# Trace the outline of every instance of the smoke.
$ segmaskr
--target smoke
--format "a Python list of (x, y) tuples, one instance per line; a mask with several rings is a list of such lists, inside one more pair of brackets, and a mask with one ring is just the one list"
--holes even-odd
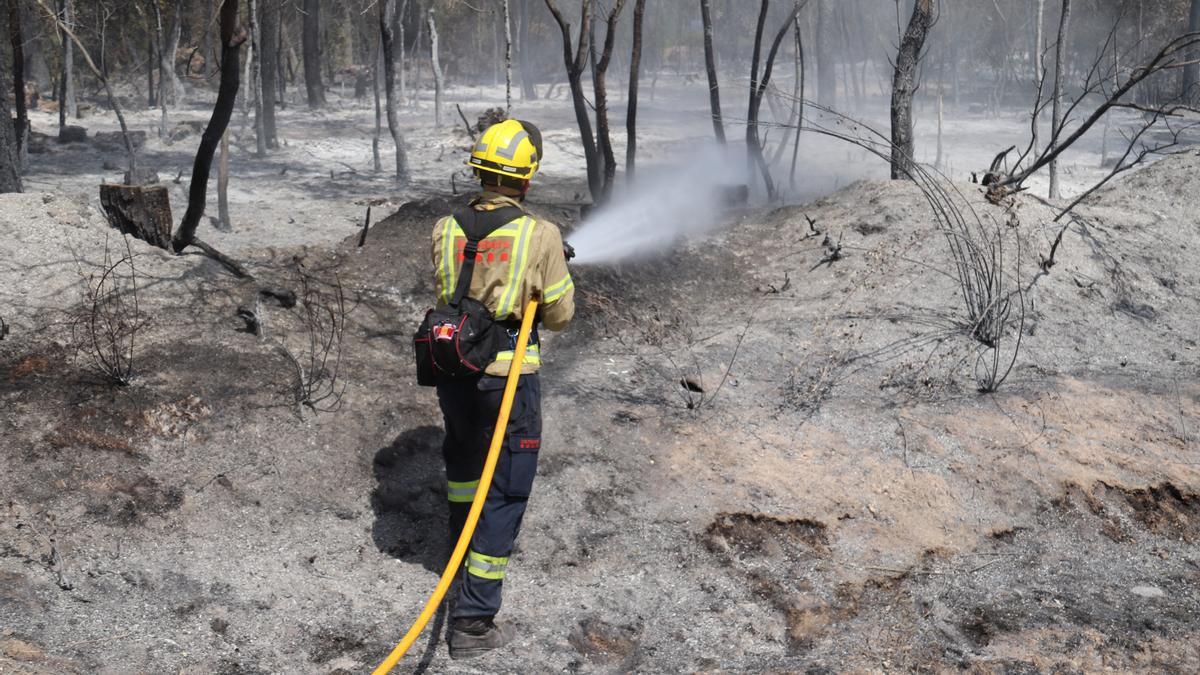
[(747, 167), (744, 154), (726, 151), (715, 146), (699, 149), (679, 164), (651, 169), (639, 169), (635, 183), (625, 193), (615, 196), (609, 205), (591, 215), (569, 238), (577, 253), (574, 264), (602, 264), (653, 257), (668, 248), (682, 237), (706, 232), (720, 223), (729, 188), (746, 183)]

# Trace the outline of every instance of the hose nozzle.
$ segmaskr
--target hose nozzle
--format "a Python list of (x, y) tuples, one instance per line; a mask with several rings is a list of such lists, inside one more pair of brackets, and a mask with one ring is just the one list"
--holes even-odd
[(574, 248), (568, 243), (565, 240), (563, 243), (563, 251), (564, 257), (568, 262), (576, 256), (576, 252)]

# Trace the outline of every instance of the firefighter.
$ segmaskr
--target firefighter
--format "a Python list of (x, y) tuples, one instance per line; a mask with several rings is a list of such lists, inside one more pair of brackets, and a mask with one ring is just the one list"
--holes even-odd
[[(555, 331), (564, 329), (574, 314), (574, 288), (558, 226), (529, 214), (522, 205), (544, 153), (539, 129), (527, 122), (507, 120), (487, 129), (467, 160), (481, 184), (482, 192), (470, 202), (471, 216), (496, 228), (478, 245), (468, 296), (484, 304), (507, 335), (507, 341), (482, 375), (464, 378), (440, 378), (435, 385), (446, 428), (443, 452), (445, 461), (452, 541), (458, 541), (480, 478), (497, 417), (524, 309), (532, 297), (540, 298), (538, 318), (542, 327)], [(493, 620), (500, 608), (502, 585), (534, 481), (541, 441), (541, 354), (536, 323), (530, 339), (501, 455), (461, 573), (448, 639), (451, 658), (470, 658), (505, 645), (512, 639), (512, 627)], [(437, 221), (431, 237), (438, 303), (447, 304), (455, 291), (466, 239), (454, 215)]]

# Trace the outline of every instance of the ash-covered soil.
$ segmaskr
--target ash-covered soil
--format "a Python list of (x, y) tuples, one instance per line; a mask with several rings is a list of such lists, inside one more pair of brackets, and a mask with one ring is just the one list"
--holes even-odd
[[(405, 666), (428, 672), (934, 671), (1013, 672), (1194, 672), (1200, 669), (1200, 359), (1200, 232), (1194, 217), (1200, 155), (1164, 159), (1095, 196), (1066, 231), (1048, 274), (1037, 273), (1060, 229), (1047, 205), (1024, 195), (994, 206), (967, 183), (961, 197), (1005, 244), (1004, 269), (1027, 288), (1021, 343), (1011, 375), (995, 393), (979, 393), (977, 380), (993, 353), (971, 337), (945, 238), (918, 189), (906, 183), (861, 182), (810, 204), (739, 214), (719, 234), (683, 242), (667, 257), (615, 267), (577, 269), (581, 314), (569, 331), (546, 340), (545, 439), (537, 485), (506, 587), (505, 616), (521, 628), (515, 646), (474, 662), (451, 662), (440, 635), (426, 633)], [(447, 204), (433, 199), (409, 202), (373, 228), (361, 250), (354, 235), (335, 247), (245, 252), (258, 283), (234, 281), (205, 257), (171, 258), (134, 245), (147, 270), (139, 299), (149, 323), (138, 338), (133, 385), (104, 385), (61, 322), (27, 309), (0, 347), (3, 506), (0, 555), (0, 669), (21, 672), (361, 672), (374, 666), (401, 636), (434, 585), (447, 551), (439, 417), (432, 391), (415, 386), (407, 339), (431, 294), (426, 247), (414, 246)], [(297, 414), (288, 357), (306, 344), (300, 312), (264, 301), (265, 339), (246, 332), (235, 310), (253, 306), (261, 284), (298, 288), (298, 264), (323, 292), (340, 279), (348, 304), (341, 411)], [(5, 233), (23, 226), (14, 214), (33, 208), (68, 226), (79, 210), (25, 195), (0, 210)], [(78, 282), (38, 302), (70, 315), (78, 300)], [(103, 220), (83, 213), (76, 227), (102, 243)], [(538, 204), (565, 225), (574, 215), (569, 205)], [(1015, 346), (1015, 325), (998, 345), (1005, 362)]]

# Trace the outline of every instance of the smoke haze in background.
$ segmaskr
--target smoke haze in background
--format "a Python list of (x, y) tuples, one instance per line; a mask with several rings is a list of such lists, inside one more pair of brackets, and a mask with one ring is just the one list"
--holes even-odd
[(600, 264), (648, 258), (660, 253), (685, 236), (704, 233), (718, 225), (726, 207), (723, 198), (729, 188), (747, 183), (747, 166), (744, 152), (722, 149), (713, 144), (700, 149), (679, 163), (670, 166), (639, 169), (637, 182), (623, 193), (615, 195), (610, 204), (589, 216), (568, 238), (578, 254), (574, 264)]

